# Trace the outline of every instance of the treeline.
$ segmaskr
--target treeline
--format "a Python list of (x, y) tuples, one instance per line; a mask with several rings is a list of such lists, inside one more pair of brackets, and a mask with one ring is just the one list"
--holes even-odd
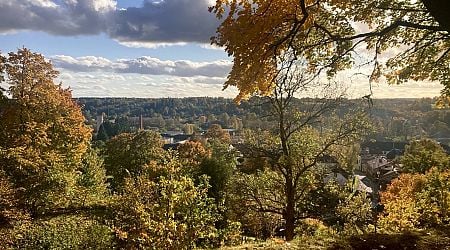
[[(239, 129), (243, 128), (258, 129), (268, 129), (275, 124), (270, 112), (270, 104), (266, 99), (255, 97), (238, 105), (231, 99), (201, 97), (194, 97), (190, 98), (160, 98), (154, 99), (132, 98), (77, 98), (76, 101), (82, 108), (84, 116), (93, 124), (98, 115), (105, 114), (106, 120), (113, 119), (118, 125), (105, 124), (108, 126), (115, 126), (120, 131), (132, 131), (139, 126), (138, 116), (144, 116), (144, 127), (158, 128), (162, 131), (169, 130), (185, 130), (185, 124), (193, 124), (199, 129), (206, 130), (211, 123), (217, 123), (226, 128)], [(422, 98), (420, 99), (376, 99), (369, 102), (361, 100), (347, 100), (347, 104), (342, 104), (333, 112), (341, 117), (355, 107), (366, 110), (376, 129), (368, 138), (382, 141), (406, 141), (417, 138), (426, 137), (438, 139), (447, 144), (450, 140), (450, 110), (436, 107), (437, 98)], [(295, 99), (295, 106), (304, 112), (319, 100), (308, 98), (302, 99)]]

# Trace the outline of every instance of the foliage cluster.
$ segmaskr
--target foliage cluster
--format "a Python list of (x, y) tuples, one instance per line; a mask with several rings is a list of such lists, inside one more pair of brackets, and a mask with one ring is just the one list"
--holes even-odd
[(450, 220), (449, 214), (450, 194), (450, 187), (449, 182), (450, 174), (448, 170), (442, 172), (436, 168), (432, 168), (424, 174), (417, 173), (413, 174), (403, 174), (397, 179), (393, 181), (381, 195), (381, 199), (384, 205), (385, 209), (380, 219), (380, 224), (385, 230), (400, 231), (404, 230), (437, 228), (448, 224)]
[[(57, 74), (43, 56), (21, 48), (17, 53), (11, 53), (6, 57), (1, 56), (2, 81), (9, 87), (5, 92), (12, 98), (2, 98), (0, 105), (0, 194), (0, 248), (5, 249), (105, 249), (119, 248), (136, 249), (146, 248), (185, 249), (201, 246), (215, 246), (236, 242), (239, 235), (239, 223), (227, 220), (222, 199), (228, 180), (235, 166), (234, 156), (227, 141), (221, 141), (222, 137), (213, 136), (206, 144), (195, 142), (188, 143), (180, 152), (164, 151), (161, 136), (155, 132), (143, 131), (132, 133), (122, 133), (110, 140), (98, 150), (90, 146), (91, 130), (85, 123), (80, 107), (72, 100), (70, 91), (52, 83)], [(214, 131), (224, 134), (220, 127)], [(210, 186), (209, 179), (215, 181)]]

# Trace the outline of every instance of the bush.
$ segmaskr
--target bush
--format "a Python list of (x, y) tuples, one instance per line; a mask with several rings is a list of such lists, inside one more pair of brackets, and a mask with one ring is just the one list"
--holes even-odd
[(38, 220), (26, 227), (21, 238), (17, 242), (15, 248), (22, 249), (110, 249), (114, 248), (114, 236), (111, 229), (107, 226), (100, 223), (90, 218), (78, 215), (64, 215), (49, 219)]

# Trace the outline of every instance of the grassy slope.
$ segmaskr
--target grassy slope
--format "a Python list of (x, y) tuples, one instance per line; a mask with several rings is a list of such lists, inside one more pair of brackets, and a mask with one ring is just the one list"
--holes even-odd
[(276, 250), (295, 249), (309, 249), (344, 250), (369, 250), (373, 249), (384, 250), (407, 250), (411, 249), (424, 250), (450, 250), (450, 232), (406, 232), (408, 233), (396, 234), (368, 234), (356, 236), (334, 238), (328, 237), (300, 237), (289, 243), (286, 243), (281, 240), (274, 239), (265, 242), (244, 244), (236, 247), (225, 247), (221, 250), (239, 250), (262, 249)]

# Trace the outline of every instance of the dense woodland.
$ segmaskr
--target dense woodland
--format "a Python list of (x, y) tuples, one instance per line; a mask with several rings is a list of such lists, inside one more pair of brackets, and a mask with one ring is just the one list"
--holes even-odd
[[(209, 10), (223, 21), (211, 43), (223, 47), (233, 59), (233, 66), (224, 87), (236, 86), (240, 92), (234, 101), (220, 98), (152, 99), (73, 99), (71, 91), (54, 82), (58, 73), (44, 56), (24, 48), (0, 57), (0, 249), (205, 249), (233, 246), (252, 247), (318, 249), (450, 249), (450, 157), (437, 140), (445, 141), (449, 134), (449, 74), (450, 51), (448, 19), (442, 13), (443, 1), (339, 0), (310, 1), (260, 0), (218, 0)], [(352, 68), (358, 64), (373, 66), (369, 81), (386, 80), (392, 84), (401, 84), (409, 80), (441, 81), (444, 88), (439, 99), (373, 100), (371, 93), (360, 100), (348, 100), (333, 77), (341, 70)], [(362, 152), (360, 146), (363, 141), (402, 141), (408, 143), (402, 156), (392, 159), (397, 174), (386, 184), (360, 189), (364, 178), (378, 178), (378, 173), (361, 178), (358, 167)], [(166, 150), (160, 133), (170, 130), (184, 130), (193, 137), (175, 149)], [(361, 44), (374, 56), (364, 63), (356, 59)], [(233, 146), (230, 134), (224, 128), (234, 128), (244, 140)], [(383, 52), (406, 45), (406, 49), (392, 52), (388, 58), (380, 59)], [(311, 93), (312, 88), (317, 91), (313, 98), (297, 99), (300, 94)], [(369, 30), (365, 32), (355, 28), (355, 22), (366, 24)], [(97, 118), (104, 113), (106, 121), (97, 128)], [(144, 125), (138, 124), (141, 115)]]

